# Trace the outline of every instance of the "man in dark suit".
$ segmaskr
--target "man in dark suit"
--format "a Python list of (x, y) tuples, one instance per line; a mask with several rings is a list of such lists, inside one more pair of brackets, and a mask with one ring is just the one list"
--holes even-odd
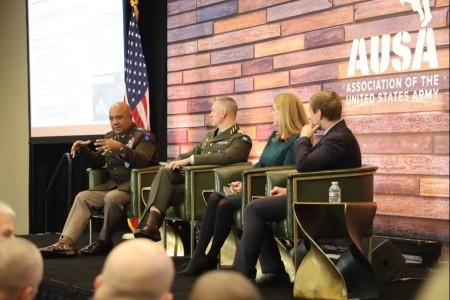
[(78, 156), (82, 159), (87, 161), (92, 168), (100, 168), (105, 167), (109, 174), (109, 180), (89, 190), (78, 193), (75, 199), (58, 242), (49, 246), (39, 249), (44, 257), (54, 257), (77, 256), (78, 252), (75, 245), (88, 223), (94, 208), (104, 207), (104, 217), (103, 226), (98, 240), (80, 250), (82, 255), (105, 255), (112, 249), (112, 237), (122, 221), (124, 216), (124, 208), (130, 201), (130, 183), (131, 169), (157, 165), (160, 163), (156, 152), (157, 148), (155, 137), (148, 131), (139, 127), (133, 122), (130, 107), (121, 101), (112, 105), (109, 111), (109, 118), (112, 131), (108, 132), (103, 139), (97, 139), (94, 144), (95, 151), (90, 150), (88, 146), (92, 141), (75, 141), (71, 149), (72, 157)]
[[(299, 138), (294, 145), (296, 168), (298, 172), (316, 171), (334, 169), (361, 167), (361, 154), (358, 142), (351, 131), (346, 125), (345, 121), (341, 119), (342, 105), (340, 96), (334, 92), (323, 91), (315, 94), (310, 99), (309, 112), (311, 123), (303, 127)], [(232, 268), (242, 273), (254, 281), (256, 274), (256, 264), (259, 256), (263, 275), (257, 282), (259, 286), (281, 283), (289, 283), (290, 279), (285, 269), (273, 234), (267, 222), (280, 221), (286, 218), (286, 209), (287, 201), (285, 188), (275, 187), (271, 192), (272, 197), (254, 200), (250, 202), (244, 211), (244, 224), (243, 233)], [(324, 130), (324, 135), (314, 147), (310, 140), (318, 129)]]
[(147, 205), (137, 230), (133, 233), (136, 238), (147, 238), (156, 241), (161, 240), (159, 228), (161, 227), (166, 211), (170, 206), (178, 204), (185, 200), (183, 196), (185, 179), (181, 169), (188, 165), (206, 165), (211, 164), (224, 165), (247, 161), (252, 145), (250, 137), (243, 132), (236, 123), (236, 116), (238, 108), (236, 102), (231, 97), (220, 97), (214, 100), (209, 117), (211, 121), (211, 125), (217, 128), (213, 132), (209, 132), (203, 139), (201, 143), (186, 153), (180, 154), (176, 159), (160, 169), (153, 180)]

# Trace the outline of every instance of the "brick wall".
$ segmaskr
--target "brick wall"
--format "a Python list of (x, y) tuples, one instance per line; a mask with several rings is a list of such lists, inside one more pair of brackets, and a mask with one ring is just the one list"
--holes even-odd
[[(363, 163), (376, 164), (379, 168), (375, 180), (375, 197), (378, 207), (375, 229), (377, 233), (393, 236), (437, 240), (448, 243), (449, 229), (449, 0), (431, 0), (429, 19), (422, 23), (418, 12), (413, 11), (410, 3), (393, 0), (360, 1), (356, 0), (307, 0), (299, 1), (277, 0), (168, 0), (168, 157), (172, 158), (189, 149), (202, 138), (207, 131), (209, 111), (213, 98), (225, 95), (233, 96), (239, 104), (238, 121), (254, 142), (250, 159), (257, 160), (272, 129), (270, 109), (274, 95), (287, 91), (297, 93), (307, 106), (310, 95), (321, 90), (334, 90), (343, 96), (344, 116), (359, 141), (363, 155)], [(351, 87), (365, 84), (366, 90), (360, 91)], [(356, 48), (358, 55), (351, 55)], [(367, 89), (370, 82), (373, 89)]]

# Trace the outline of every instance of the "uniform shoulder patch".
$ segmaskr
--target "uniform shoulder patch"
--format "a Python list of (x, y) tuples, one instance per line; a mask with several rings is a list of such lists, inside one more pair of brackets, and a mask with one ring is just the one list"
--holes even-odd
[(148, 132), (147, 132), (143, 134), (142, 140), (145, 141), (149, 141), (151, 138), (151, 134)]

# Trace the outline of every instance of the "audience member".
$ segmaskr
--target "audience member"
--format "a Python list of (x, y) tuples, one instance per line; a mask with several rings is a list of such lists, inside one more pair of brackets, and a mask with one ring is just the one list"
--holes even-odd
[(14, 225), (13, 218), (15, 217), (15, 213), (13, 210), (7, 203), (0, 201), (0, 240), (14, 236)]
[(185, 179), (182, 170), (186, 165), (224, 165), (247, 161), (252, 145), (250, 137), (243, 133), (236, 122), (236, 116), (238, 108), (236, 102), (231, 97), (220, 97), (214, 100), (209, 117), (210, 117), (211, 125), (217, 128), (213, 132), (209, 132), (198, 145), (188, 152), (181, 154), (173, 161), (167, 164), (165, 168), (161, 168), (153, 180), (147, 205), (137, 230), (134, 232), (134, 236), (138, 238), (142, 237), (151, 239), (155, 241), (161, 240), (159, 228), (161, 227), (166, 211), (170, 206), (178, 204), (184, 201), (183, 195)]
[(0, 300), (19, 300), (33, 299), (37, 293), (39, 285), (43, 277), (43, 259), (37, 247), (29, 241), (19, 237), (9, 239), (0, 240)]
[(215, 270), (204, 274), (196, 280), (190, 293), (189, 300), (263, 300), (261, 294), (254, 284), (249, 281), (246, 277), (239, 273), (231, 270)]
[(162, 246), (152, 241), (144, 239), (136, 239), (122, 242), (111, 251), (106, 260), (101, 273), (96, 278), (94, 284), (95, 291), (94, 296), (95, 300), (105, 299), (110, 300), (116, 299), (139, 300), (170, 300), (174, 298), (170, 291), (174, 279), (175, 271), (174, 264), (171, 258), (167, 256)]
[(94, 144), (95, 152), (87, 148), (91, 141), (75, 141), (71, 149), (72, 158), (78, 155), (85, 160), (94, 168), (100, 168), (106, 165), (110, 178), (107, 182), (96, 186), (90, 190), (80, 192), (76, 197), (68, 216), (59, 241), (52, 245), (40, 249), (44, 257), (76, 256), (78, 252), (75, 245), (88, 223), (94, 208), (104, 207), (104, 216), (103, 225), (98, 240), (83, 248), (80, 253), (84, 255), (105, 255), (113, 248), (112, 239), (113, 235), (120, 225), (124, 218), (124, 208), (130, 201), (130, 177), (132, 168), (141, 168), (159, 164), (156, 150), (157, 146), (155, 138), (150, 132), (139, 127), (133, 122), (130, 107), (121, 101), (112, 105), (109, 112), (110, 123), (112, 131), (108, 132), (103, 139), (97, 139)]
[[(322, 91), (311, 96), (309, 111), (311, 123), (303, 127), (299, 138), (294, 145), (296, 168), (298, 172), (314, 171), (332, 169), (361, 167), (361, 154), (358, 142), (352, 132), (346, 125), (345, 120), (341, 119), (342, 105), (340, 96), (334, 92)], [(285, 269), (273, 234), (267, 222), (274, 221), (280, 221), (286, 218), (286, 209), (287, 201), (285, 188), (275, 187), (270, 191), (272, 197), (259, 199), (250, 202), (244, 211), (244, 224), (243, 233), (232, 268), (238, 271), (255, 281), (256, 269), (255, 267), (259, 256), (263, 275), (256, 283), (261, 286), (266, 285), (290, 282), (290, 278)], [(312, 146), (311, 139), (319, 128), (324, 130), (324, 135), (316, 145)]]
[[(241, 188), (242, 190), (242, 182), (237, 181), (230, 183), (230, 189), (235, 195), (226, 196), (224, 192), (213, 193), (209, 196), (198, 242), (194, 254), (187, 267), (178, 274), (192, 277), (212, 269), (216, 268), (218, 261), (218, 255), (227, 237), (231, 230), (234, 212), (241, 207), (242, 201)], [(270, 136), (258, 162), (253, 166), (256, 168), (287, 165), (294, 165), (293, 143), (298, 139), (301, 129), (307, 122), (307, 118), (305, 110), (300, 100), (295, 94), (287, 93), (277, 95), (274, 99), (272, 107), (272, 117), (273, 123), (277, 128)], [(212, 238), (212, 244), (207, 254), (205, 252)]]

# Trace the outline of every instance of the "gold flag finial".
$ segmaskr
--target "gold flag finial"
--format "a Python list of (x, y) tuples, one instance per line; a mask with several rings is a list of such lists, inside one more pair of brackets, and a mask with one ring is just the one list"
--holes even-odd
[(138, 10), (138, 4), (139, 0), (130, 0), (130, 4), (134, 10), (136, 16), (136, 20), (138, 20), (139, 11)]

